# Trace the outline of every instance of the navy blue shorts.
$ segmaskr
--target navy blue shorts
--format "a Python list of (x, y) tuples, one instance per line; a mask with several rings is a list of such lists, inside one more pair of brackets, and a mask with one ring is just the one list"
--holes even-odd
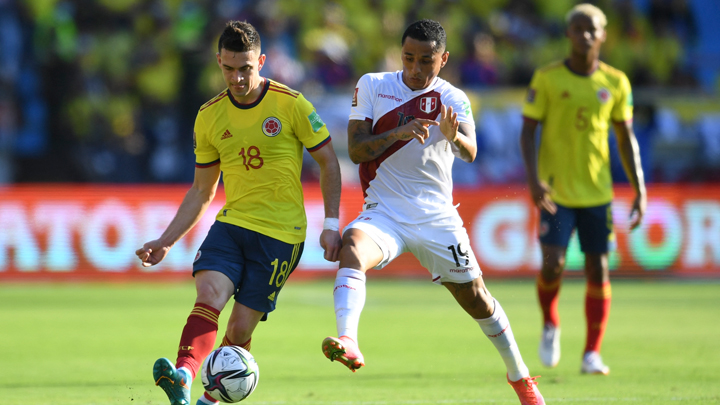
[(281, 289), (298, 264), (304, 248), (304, 242), (296, 244), (289, 244), (256, 232), (234, 225), (216, 221), (211, 227), (196, 256), (193, 266), (193, 276), (197, 271), (206, 270), (218, 271), (226, 275), (235, 285), (235, 301), (257, 311), (268, 313), (274, 310)]
[(557, 213), (553, 215), (541, 209), (539, 233), (540, 244), (567, 247), (573, 231), (577, 228), (581, 251), (585, 253), (601, 254), (606, 253), (612, 248), (614, 248), (615, 240), (612, 217), (611, 204), (582, 208), (570, 208), (557, 204)]

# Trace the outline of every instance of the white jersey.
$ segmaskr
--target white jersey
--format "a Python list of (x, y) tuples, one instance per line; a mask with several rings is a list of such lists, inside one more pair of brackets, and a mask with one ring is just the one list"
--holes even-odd
[[(367, 209), (379, 210), (400, 222), (414, 224), (427, 222), (456, 215), (452, 194), (452, 167), (457, 149), (442, 133), (438, 126), (429, 126), (429, 139), (423, 144), (414, 139), (396, 142), (374, 161), (360, 163), (359, 172)], [(458, 121), (469, 124), (473, 131), (467, 136), (475, 136), (474, 131), (475, 126), (469, 101), (465, 93), (438, 77), (425, 89), (413, 91), (402, 82), (402, 71), (366, 74), (358, 82), (353, 99), (350, 120), (364, 120), (372, 123), (372, 134), (379, 134), (403, 125), (416, 118), (439, 120), (441, 106), (452, 107), (458, 114)]]

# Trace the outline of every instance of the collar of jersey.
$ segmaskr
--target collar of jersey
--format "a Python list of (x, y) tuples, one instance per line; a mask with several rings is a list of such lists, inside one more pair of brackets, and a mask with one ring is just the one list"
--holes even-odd
[(567, 70), (574, 75), (582, 77), (589, 77), (593, 75), (598, 69), (600, 65), (598, 61), (598, 63), (596, 67), (590, 73), (586, 74), (584, 74), (576, 72), (570, 68), (568, 59), (567, 59), (563, 61), (563, 63)]
[(265, 78), (265, 81), (262, 92), (254, 102), (247, 104), (243, 104), (236, 101), (230, 92), (229, 87), (226, 91), (228, 95), (229, 100), (231, 101), (234, 106), (240, 109), (249, 109), (254, 107), (258, 105), (263, 99), (269, 89), (270, 81), (269, 79)]

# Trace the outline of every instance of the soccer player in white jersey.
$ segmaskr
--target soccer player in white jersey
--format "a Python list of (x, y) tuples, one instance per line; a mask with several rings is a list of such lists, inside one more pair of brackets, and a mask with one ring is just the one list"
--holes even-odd
[(338, 337), (327, 337), (322, 344), (323, 353), (332, 361), (337, 360), (354, 372), (364, 366), (364, 359), (358, 347), (358, 325), (366, 294), (366, 270), (380, 269), (404, 252), (411, 252), (432, 275), (433, 282), (444, 285), (468, 314), (473, 317), (499, 352), (507, 368), (507, 379), (524, 405), (539, 405), (545, 402), (521, 357), (506, 314), (485, 286), (465, 228), (453, 203), (451, 170), (455, 157), (471, 163), (476, 155), (475, 127), (468, 98), (465, 93), (437, 76), (448, 60), (445, 31), (437, 21), (422, 20), (409, 25), (402, 38), (402, 71), (367, 74), (360, 79), (354, 93), (348, 128), (350, 158), (358, 164), (365, 201), (363, 212), (345, 228), (334, 292), (334, 298)]

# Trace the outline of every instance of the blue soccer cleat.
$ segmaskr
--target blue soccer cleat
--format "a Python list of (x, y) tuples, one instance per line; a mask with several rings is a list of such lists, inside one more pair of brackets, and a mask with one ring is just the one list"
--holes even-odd
[(191, 397), (191, 388), (192, 379), (184, 369), (178, 371), (168, 358), (160, 358), (155, 363), (153, 367), (153, 375), (155, 384), (163, 389), (169, 398), (171, 405), (190, 405)]

